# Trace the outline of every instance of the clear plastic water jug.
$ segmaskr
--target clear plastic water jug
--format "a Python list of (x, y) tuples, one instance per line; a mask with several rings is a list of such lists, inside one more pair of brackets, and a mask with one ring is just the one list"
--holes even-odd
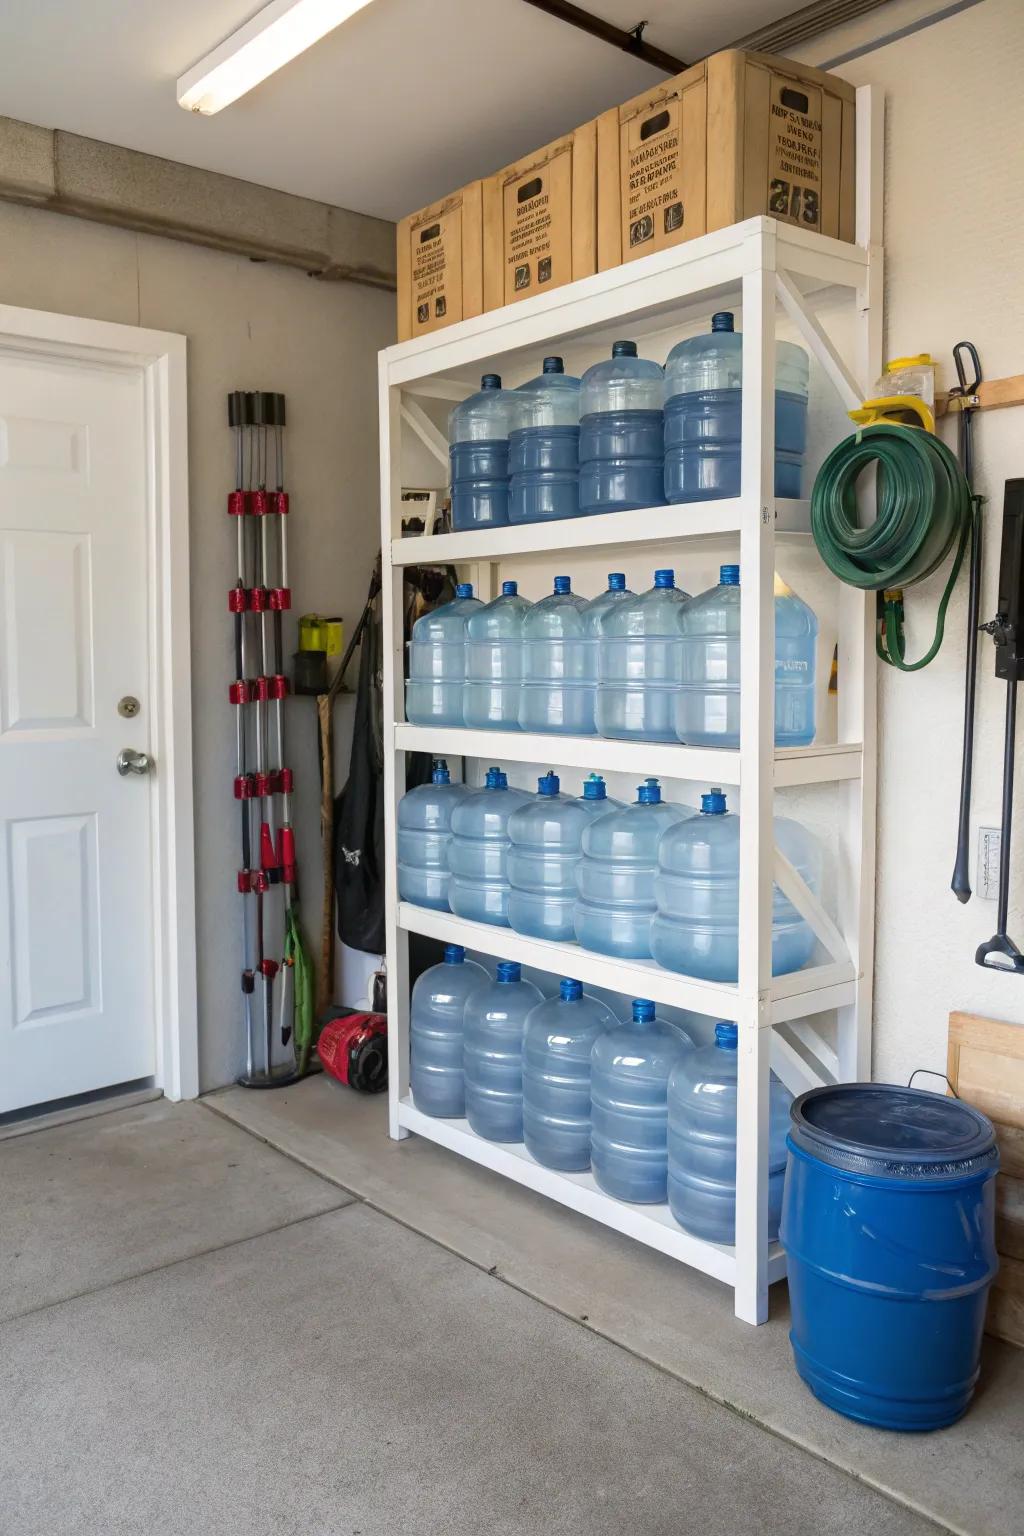
[(653, 1000), (633, 999), (630, 1018), (597, 1038), (592, 1051), (592, 1167), (595, 1180), (607, 1194), (632, 1203), (664, 1203), (667, 1197), (667, 1097), (669, 1076), (682, 1054), (693, 1047), (693, 1040), (679, 1027), (657, 1018)]
[(463, 784), (452, 784), (447, 764), (438, 760), (434, 765), (430, 784), (417, 786), (404, 795), (398, 805), (397, 820), (398, 887), (400, 898), (434, 910), (449, 911), (448, 888), (449, 883), (448, 850), (451, 838), (451, 817), (455, 807), (468, 791)]
[[(718, 788), (701, 796), (701, 814), (668, 831), (659, 847), (656, 886), (657, 913), (651, 926), (652, 957), (667, 969), (710, 980), (733, 983), (738, 980), (739, 815), (727, 811), (726, 797)], [(773, 888), (772, 937), (772, 974), (782, 975), (807, 965), (814, 950), (814, 933), (777, 886)], [(774, 817), (774, 841), (814, 893), (821, 887), (821, 846), (806, 829), (785, 817)]]
[(503, 960), (497, 964), (496, 979), (472, 992), (467, 1000), (464, 1018), (464, 1059), (466, 1116), (473, 1131), (488, 1140), (505, 1143), (523, 1142), (523, 1041), (528, 1013), (544, 999), (538, 987), (521, 977), (520, 964)]
[(523, 680), (519, 719), (523, 731), (589, 735), (594, 733), (594, 690), (587, 673), (587, 647), (583, 613), (587, 600), (572, 592), (569, 576), (555, 576), (553, 593), (533, 605), (523, 622)]
[(500, 596), (470, 615), (466, 624), (466, 680), (463, 696), (463, 713), (465, 726), (482, 729), (518, 730), (522, 663), (522, 627), (531, 604), (519, 594), (516, 581), (503, 581)]
[(487, 769), (483, 788), (468, 792), (453, 811), (451, 823), (452, 836), (448, 851), (450, 878), (448, 895), (451, 911), (462, 917), (499, 926), (508, 926), (508, 893), (507, 855), (509, 848), (508, 821), (515, 810), (531, 798), (524, 792), (509, 788), (506, 775), (498, 766)]
[(415, 1105), (422, 1113), (443, 1118), (461, 1118), (465, 1113), (463, 1054), (463, 1025), (465, 1002), (474, 990), (490, 979), (483, 966), (466, 959), (463, 946), (446, 945), (443, 961), (422, 973), (413, 986), (410, 1009), (410, 1084)]
[[(674, 699), (676, 737), (689, 745), (738, 748), (740, 737), (740, 589), (738, 565), (723, 565), (719, 585), (693, 598), (680, 613), (680, 688)], [(782, 747), (808, 746), (815, 736), (815, 689), (818, 622), (813, 612), (779, 577), (775, 582), (775, 745)]]
[(463, 725), (463, 691), (466, 673), (466, 620), (484, 605), (474, 596), (471, 583), (457, 585), (455, 599), (422, 616), (413, 626), (409, 650), (409, 679), (406, 685), (406, 717), (412, 724)]
[[(670, 353), (665, 366), (666, 392), (665, 417), (665, 497), (671, 503), (739, 495), (741, 483), (742, 397), (742, 335), (734, 331), (733, 314), (721, 311), (712, 317), (712, 332), (679, 342)], [(775, 495), (797, 499), (801, 494), (802, 470), (805, 456), (809, 370), (808, 355), (797, 345), (779, 340), (776, 345), (775, 406)]]
[(676, 823), (695, 814), (689, 807), (664, 803), (657, 779), (650, 779), (638, 787), (637, 802), (594, 819), (584, 830), (581, 857), (576, 869), (577, 899), (573, 914), (577, 941), (585, 948), (622, 958), (651, 958), (650, 927), (656, 908), (654, 887), (659, 839)]
[(454, 407), (448, 421), (452, 524), (456, 531), (507, 525), (509, 520), (509, 431), (515, 420), (516, 405), (513, 391), (502, 390), (499, 374), (485, 374), (481, 380), (481, 389)]
[(680, 665), (680, 616), (690, 596), (675, 586), (672, 569), (655, 570), (653, 587), (639, 597), (617, 604), (600, 620), (599, 673), (594, 720), (600, 735), (620, 739), (675, 741), (675, 704)]
[[(675, 1220), (688, 1232), (707, 1241), (729, 1245), (735, 1242), (738, 1028), (734, 1022), (719, 1022), (715, 1028), (715, 1043), (682, 1054), (672, 1071), (668, 1088), (668, 1202)], [(772, 1072), (769, 1093), (769, 1199), (768, 1236), (773, 1241), (778, 1235), (787, 1153), (786, 1144), (792, 1095)]]
[(594, 365), (582, 376), (580, 397), (579, 488), (580, 511), (585, 514), (645, 508), (664, 504), (664, 374), (659, 364), (638, 357), (636, 342), (620, 340), (613, 345), (611, 358)]
[(595, 690), (595, 706), (596, 702), (596, 689), (599, 677), (599, 646), (602, 622), (605, 615), (621, 602), (634, 598), (635, 594), (627, 588), (624, 572), (607, 573), (607, 589), (587, 603), (584, 612), (584, 623), (586, 642), (586, 661), (587, 675)]
[(508, 906), (509, 924), (515, 931), (534, 937), (562, 941), (574, 940), (575, 872), (581, 853), (582, 833), (590, 821), (618, 804), (608, 800), (604, 780), (595, 774), (584, 783), (583, 794), (578, 800), (560, 793), (560, 778), (551, 771), (538, 780), (538, 795), (514, 812), (509, 821), (510, 850), (507, 863), (510, 891)]
[(591, 1060), (593, 1044), (599, 1035), (616, 1024), (615, 1016), (603, 1003), (584, 993), (578, 980), (561, 979), (558, 996), (540, 1003), (528, 1016), (523, 1045), (523, 1104), (524, 1138), (527, 1150), (542, 1165), (564, 1171), (583, 1172), (591, 1165)]
[(514, 524), (542, 522), (579, 516), (578, 472), (580, 380), (565, 374), (561, 357), (546, 357), (543, 363), (543, 373), (517, 389), (517, 416), (510, 435), (510, 521)]

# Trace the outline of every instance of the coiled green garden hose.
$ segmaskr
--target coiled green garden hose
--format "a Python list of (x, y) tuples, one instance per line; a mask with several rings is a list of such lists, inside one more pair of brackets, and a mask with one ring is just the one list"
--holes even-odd
[[(880, 659), (904, 671), (917, 671), (932, 660), (941, 646), (946, 612), (970, 538), (974, 510), (969, 486), (954, 454), (939, 438), (921, 428), (881, 422), (862, 428), (834, 448), (824, 462), (814, 484), (811, 500), (811, 530), (819, 552), (829, 569), (844, 583), (879, 593), (879, 622), (875, 646)], [(955, 554), (938, 610), (934, 640), (925, 655), (914, 663), (905, 660), (902, 589), (931, 576), (955, 545)], [(856, 481), (871, 465), (877, 465), (876, 517), (864, 526), (858, 519)]]

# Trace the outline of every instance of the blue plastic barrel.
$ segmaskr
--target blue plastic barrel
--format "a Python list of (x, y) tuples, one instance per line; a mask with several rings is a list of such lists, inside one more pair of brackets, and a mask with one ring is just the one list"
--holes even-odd
[(797, 1371), (819, 1399), (845, 1416), (898, 1432), (931, 1430), (954, 1423), (968, 1408), (977, 1380), (988, 1290), (998, 1268), (994, 1235), (995, 1176), (999, 1164), (993, 1127), (984, 1115), (958, 1100), (916, 1089), (861, 1083), (814, 1089), (792, 1103), (780, 1239), (787, 1253), (792, 1320), (791, 1337)]

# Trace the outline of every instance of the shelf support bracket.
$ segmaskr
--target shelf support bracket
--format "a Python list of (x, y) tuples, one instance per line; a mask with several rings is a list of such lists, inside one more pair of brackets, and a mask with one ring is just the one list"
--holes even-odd
[(786, 312), (834, 385), (846, 410), (856, 409), (863, 403), (865, 393), (845, 364), (815, 316), (807, 307), (800, 290), (788, 274), (776, 271), (776, 286), (778, 298)]
[(449, 462), (449, 452), (447, 440), (420, 405), (410, 399), (402, 399), (400, 407), (401, 418), (415, 433), (430, 453), (440, 461), (447, 469)]

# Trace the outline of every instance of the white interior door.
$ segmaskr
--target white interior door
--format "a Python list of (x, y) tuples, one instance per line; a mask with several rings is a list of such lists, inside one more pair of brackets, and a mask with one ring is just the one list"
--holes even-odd
[[(152, 922), (151, 781), (143, 772), (120, 776), (115, 762), (123, 749), (145, 754), (150, 740), (148, 636), (145, 401), (143, 371), (0, 349), (0, 1113), (154, 1075), (156, 1055)], [(124, 699), (138, 701), (136, 714), (118, 713)]]

